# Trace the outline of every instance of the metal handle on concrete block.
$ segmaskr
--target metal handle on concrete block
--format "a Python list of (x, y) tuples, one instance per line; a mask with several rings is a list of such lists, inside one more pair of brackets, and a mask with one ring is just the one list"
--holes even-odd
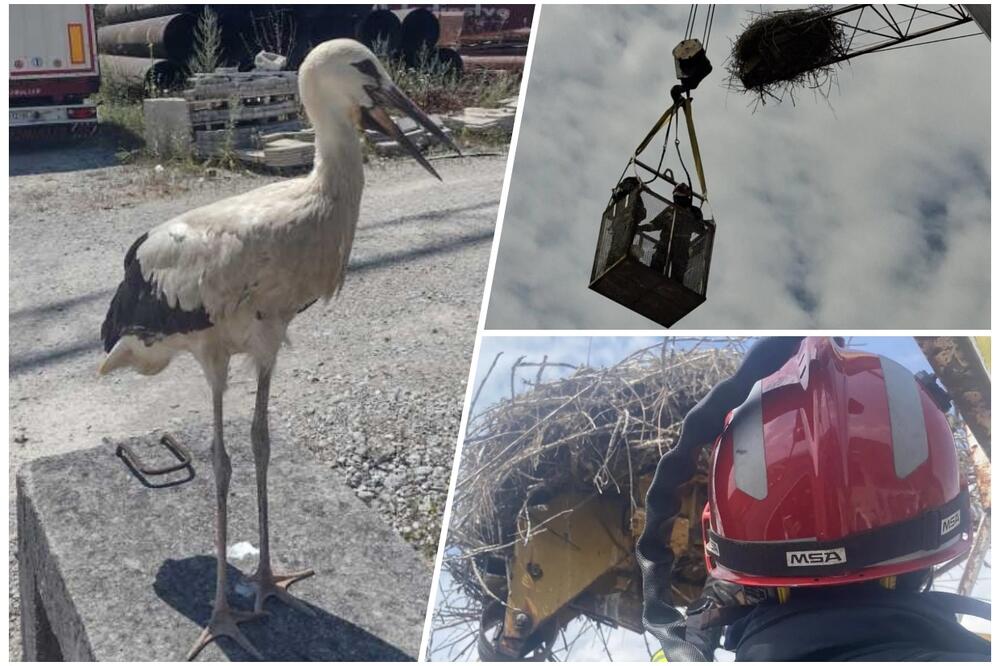
[(128, 467), (139, 476), (143, 483), (149, 485), (144, 477), (161, 476), (186, 469), (190, 472), (187, 478), (165, 485), (175, 485), (190, 480), (194, 475), (192, 464), (192, 456), (189, 450), (168, 433), (164, 433), (158, 442), (166, 448), (178, 459), (178, 463), (161, 467), (153, 467), (145, 465), (134, 450), (127, 443), (119, 443), (116, 450), (116, 454), (121, 457)]

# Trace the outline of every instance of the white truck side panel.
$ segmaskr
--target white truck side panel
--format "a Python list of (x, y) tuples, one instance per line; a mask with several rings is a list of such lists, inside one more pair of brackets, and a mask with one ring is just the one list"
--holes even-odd
[[(12, 78), (46, 78), (96, 74), (96, 38), (90, 5), (9, 5), (9, 73)], [(83, 62), (71, 63), (70, 24), (82, 25), (83, 37)]]

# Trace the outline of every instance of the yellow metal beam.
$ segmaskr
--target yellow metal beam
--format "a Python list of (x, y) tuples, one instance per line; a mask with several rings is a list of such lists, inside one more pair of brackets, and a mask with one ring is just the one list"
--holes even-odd
[(514, 547), (514, 556), (508, 566), (509, 579), (508, 608), (504, 624), (504, 639), (515, 642), (524, 639), (602, 577), (626, 561), (632, 550), (629, 527), (629, 503), (626, 497), (615, 495), (593, 495), (567, 494), (555, 498), (545, 505), (529, 509), (529, 519), (520, 518), (519, 529), (523, 535), (531, 533), (526, 540), (522, 537)]
[(989, 354), (989, 342), (967, 337), (916, 337), (917, 342), (937, 377), (948, 391), (957, 409), (987, 456), (991, 458), (991, 383), (987, 365)]

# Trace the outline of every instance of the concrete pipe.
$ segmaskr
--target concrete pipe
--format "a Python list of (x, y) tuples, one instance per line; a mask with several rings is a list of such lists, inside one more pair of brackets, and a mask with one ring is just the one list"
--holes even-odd
[(400, 21), (393, 12), (386, 10), (373, 10), (364, 19), (358, 22), (355, 34), (357, 39), (370, 48), (375, 49), (378, 44), (379, 50), (394, 54), (399, 51), (402, 34), (402, 27)]
[(436, 49), (435, 55), (437, 62), (444, 67), (450, 73), (461, 75), (464, 69), (464, 65), (462, 57), (457, 50), (447, 47)]
[(200, 13), (202, 6), (183, 4), (106, 4), (104, 11), (104, 25), (111, 25), (131, 22), (146, 19), (182, 13)]
[(184, 68), (174, 61), (167, 60), (103, 54), (98, 56), (103, 76), (119, 77), (129, 84), (146, 89), (153, 88), (160, 90), (171, 88), (184, 80)]
[(104, 26), (98, 29), (98, 52), (107, 54), (151, 58), (160, 58), (186, 62), (194, 50), (194, 29), (196, 18), (188, 14), (176, 14), (167, 16), (157, 17), (126, 23)]
[(419, 56), (422, 50), (430, 51), (437, 45), (440, 34), (440, 27), (438, 19), (433, 12), (423, 8), (413, 8), (409, 9), (395, 10), (392, 12), (400, 19), (402, 30), (400, 46), (408, 61)]

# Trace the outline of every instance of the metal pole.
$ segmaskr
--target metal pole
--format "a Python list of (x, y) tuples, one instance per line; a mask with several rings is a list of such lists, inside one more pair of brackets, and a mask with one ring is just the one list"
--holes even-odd
[(971, 16), (988, 40), (990, 39), (991, 9), (991, 4), (967, 4), (962, 6)]
[(983, 515), (978, 526), (976, 534), (971, 551), (957, 589), (958, 594), (965, 596), (970, 596), (983, 565), (986, 555), (990, 548), (990, 518), (988, 513)]

